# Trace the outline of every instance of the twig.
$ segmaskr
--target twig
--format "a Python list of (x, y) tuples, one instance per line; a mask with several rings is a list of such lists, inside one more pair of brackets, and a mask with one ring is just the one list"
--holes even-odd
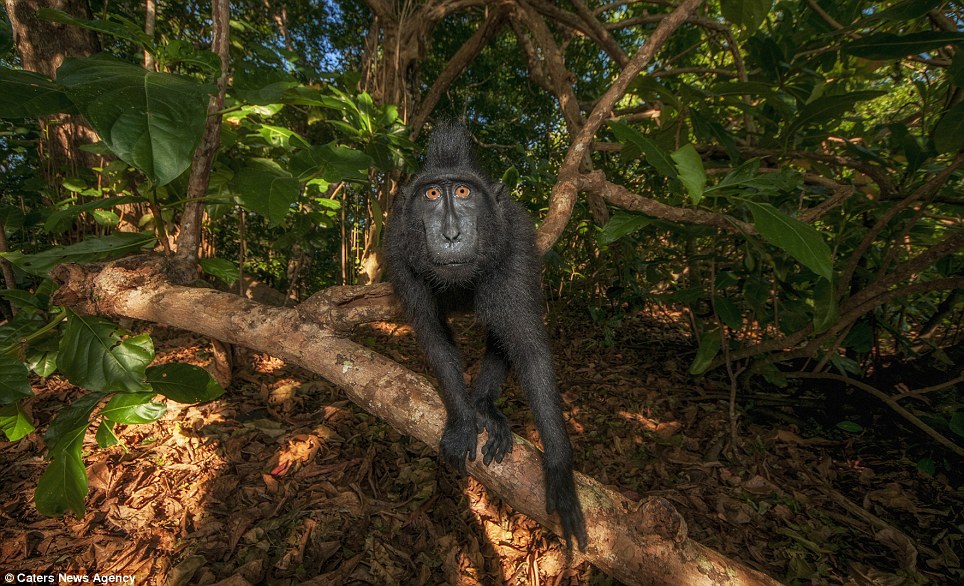
[(900, 405), (889, 395), (870, 385), (843, 375), (828, 373), (799, 372), (784, 374), (788, 378), (821, 379), (838, 381), (871, 394), (880, 400), (910, 423), (922, 431), (940, 444), (959, 456), (964, 458), (964, 448), (956, 444), (925, 423), (916, 416)]

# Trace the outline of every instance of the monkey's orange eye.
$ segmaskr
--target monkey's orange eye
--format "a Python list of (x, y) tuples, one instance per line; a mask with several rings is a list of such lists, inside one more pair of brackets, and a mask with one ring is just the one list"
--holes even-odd
[(466, 198), (470, 195), (471, 191), (467, 186), (463, 185), (458, 185), (456, 188), (455, 193), (458, 197), (462, 198)]
[(425, 192), (425, 196), (430, 200), (437, 200), (441, 195), (441, 190), (437, 187), (429, 187)]

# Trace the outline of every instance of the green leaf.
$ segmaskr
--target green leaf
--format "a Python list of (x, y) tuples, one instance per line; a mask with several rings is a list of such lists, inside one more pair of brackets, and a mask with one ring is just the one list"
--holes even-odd
[(60, 344), (58, 360), (60, 370), (73, 384), (95, 391), (142, 392), (151, 388), (145, 381), (145, 369), (154, 357), (153, 343), (147, 334), (121, 339), (120, 328), (108, 320), (101, 318), (82, 316), (68, 310), (67, 326)]
[(72, 103), (64, 92), (63, 86), (44, 76), (33, 72), (0, 67), (0, 86), (3, 90), (0, 94), (0, 118), (34, 118), (62, 112), (69, 113), (76, 111)]
[(702, 199), (707, 180), (701, 157), (691, 143), (687, 144), (670, 155), (674, 161), (679, 172), (679, 177), (690, 196), (693, 205), (698, 205)]
[(823, 333), (838, 322), (840, 316), (836, 300), (835, 287), (827, 280), (822, 278), (817, 281), (814, 291), (814, 311), (813, 322), (815, 334)]
[(725, 325), (734, 330), (738, 330), (742, 327), (743, 323), (742, 315), (740, 309), (734, 301), (726, 297), (716, 297), (714, 301), (714, 305), (717, 314), (720, 319)]
[(32, 397), (33, 393), (28, 380), (29, 371), (26, 365), (22, 362), (7, 355), (0, 355), (0, 405), (5, 405), (17, 402), (23, 398)]
[(240, 277), (240, 271), (236, 264), (228, 260), (219, 258), (203, 258), (198, 261), (203, 271), (208, 274), (218, 278), (229, 285), (234, 284)]
[(5, 289), (0, 291), (0, 297), (5, 298), (18, 308), (31, 308), (44, 309), (45, 305), (38, 297), (26, 291), (15, 289)]
[(792, 123), (787, 127), (786, 136), (792, 136), (799, 130), (812, 125), (829, 123), (836, 120), (855, 107), (857, 103), (878, 97), (887, 92), (867, 90), (869, 91), (857, 91), (842, 95), (828, 96), (817, 99), (803, 106)]
[(964, 102), (960, 102), (947, 111), (937, 124), (935, 128), (933, 137), (935, 146), (939, 152), (948, 153), (957, 152), (964, 144)]
[(819, 232), (811, 226), (788, 216), (769, 204), (761, 204), (747, 200), (743, 200), (753, 213), (754, 225), (764, 239), (773, 245), (785, 251), (802, 264), (828, 281), (832, 279), (833, 267), (830, 249)]
[(114, 423), (106, 419), (102, 419), (99, 425), (95, 436), (97, 443), (100, 448), (107, 448), (119, 443), (119, 440), (113, 430)]
[(501, 183), (506, 187), (506, 191), (509, 192), (513, 191), (518, 184), (520, 176), (518, 170), (515, 166), (511, 166), (502, 174)]
[(622, 212), (616, 212), (610, 219), (599, 234), (599, 244), (608, 245), (620, 239), (653, 222), (652, 218), (641, 215)]
[(100, 411), (100, 415), (114, 422), (124, 424), (141, 424), (153, 422), (163, 416), (167, 409), (166, 404), (150, 402), (152, 398), (157, 394), (153, 391), (142, 393), (119, 393), (114, 395)]
[(656, 169), (658, 173), (668, 178), (673, 179), (677, 177), (676, 167), (669, 155), (653, 141), (638, 131), (621, 122), (610, 122), (609, 124), (619, 142), (625, 146), (633, 149), (625, 150), (622, 155), (631, 158), (635, 158), (637, 152), (645, 155), (646, 161)]
[(89, 425), (90, 414), (103, 397), (103, 393), (94, 392), (86, 394), (58, 412), (48, 427), (44, 435), (44, 440), (49, 450), (65, 442), (69, 443), (74, 436), (86, 430)]
[(242, 205), (246, 208), (267, 218), (272, 227), (281, 223), (298, 199), (300, 191), (300, 183), (273, 161), (266, 159), (251, 159), (246, 166), (239, 171), (234, 180)]
[(957, 51), (954, 56), (950, 64), (946, 70), (948, 76), (952, 83), (958, 87), (964, 87), (964, 51)]
[(17, 441), (35, 430), (34, 426), (31, 423), (26, 413), (18, 402), (0, 407), (0, 428), (6, 436), (8, 441)]
[(300, 150), (292, 159), (290, 169), (293, 174), (302, 180), (310, 178), (320, 178), (330, 183), (337, 183), (343, 181), (367, 181), (369, 171), (374, 164), (373, 159), (368, 155), (360, 151), (346, 147), (340, 146), (333, 142), (327, 144)]
[(144, 197), (130, 196), (118, 196), (99, 199), (80, 204), (69, 201), (64, 209), (55, 210), (51, 212), (44, 224), (45, 231), (53, 233), (58, 232), (61, 226), (66, 229), (69, 222), (76, 218), (83, 212), (95, 212), (98, 210), (106, 210), (122, 204), (147, 201)]
[(745, 28), (750, 32), (754, 32), (758, 28), (772, 8), (773, 0), (721, 0), (721, 10), (723, 15), (726, 20), (732, 23)]
[(896, 3), (882, 12), (878, 15), (881, 19), (891, 21), (906, 21), (921, 17), (930, 11), (938, 7), (946, 2), (946, 0), (904, 0), (906, 1)]
[(704, 333), (694, 360), (689, 369), (689, 373), (693, 375), (698, 375), (704, 373), (710, 366), (713, 360), (720, 351), (722, 344), (722, 332), (718, 329)]
[(864, 59), (881, 60), (898, 59), (908, 55), (919, 55), (952, 44), (964, 43), (964, 33), (939, 31), (923, 31), (901, 35), (886, 33), (878, 33), (867, 35), (855, 41), (845, 44), (842, 48), (844, 52)]
[(49, 516), (59, 516), (69, 509), (78, 517), (83, 517), (88, 490), (88, 481), (82, 457), (82, 451), (85, 428), (75, 431), (75, 432), (63, 442), (50, 450), (51, 461), (38, 482), (34, 497), (35, 506), (41, 514)]
[(57, 71), (57, 78), (67, 89), (70, 98), (116, 156), (140, 170), (157, 185), (164, 185), (174, 180), (190, 166), (194, 150), (202, 134), (207, 114), (208, 96), (217, 90), (212, 86), (171, 74), (151, 72), (141, 67), (106, 57), (81, 59), (67, 58)]
[(42, 8), (36, 11), (36, 16), (41, 19), (85, 28), (117, 37), (121, 39), (128, 40), (153, 53), (155, 52), (153, 41), (138, 25), (130, 21), (122, 20), (118, 22), (111, 20), (91, 20), (76, 18), (67, 13), (60, 10), (48, 8)]
[(959, 410), (954, 413), (950, 419), (948, 425), (950, 430), (958, 436), (964, 437), (964, 411)]
[(864, 428), (859, 424), (854, 421), (840, 421), (835, 425), (840, 429), (852, 433), (859, 433), (863, 432)]
[(212, 400), (221, 396), (225, 391), (205, 369), (193, 365), (182, 363), (170, 363), (147, 368), (147, 379), (155, 391), (174, 401), (189, 404)]
[(28, 353), (28, 367), (35, 372), (38, 376), (47, 377), (51, 376), (56, 370), (57, 366), (57, 350), (44, 351)]
[(154, 236), (144, 233), (118, 233), (107, 236), (88, 238), (78, 243), (66, 246), (57, 246), (35, 254), (24, 255), (18, 252), (0, 253), (5, 258), (18, 267), (28, 273), (39, 276), (46, 276), (50, 269), (59, 264), (68, 262), (79, 263), (117, 258), (154, 245)]
[(294, 77), (279, 67), (264, 67), (246, 60), (238, 64), (234, 73), (232, 88), (233, 95), (244, 102), (260, 105), (268, 105), (277, 103), (284, 97), (289, 90), (300, 85)]

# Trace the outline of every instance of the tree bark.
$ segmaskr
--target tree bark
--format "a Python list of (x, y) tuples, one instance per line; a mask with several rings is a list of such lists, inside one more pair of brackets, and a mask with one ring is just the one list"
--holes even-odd
[[(48, 8), (61, 10), (76, 18), (91, 18), (86, 0), (5, 0), (6, 10), (13, 30), (15, 46), (24, 69), (54, 78), (59, 67), (67, 57), (85, 57), (100, 51), (100, 44), (95, 34), (87, 29), (38, 19), (36, 14), (39, 9)], [(68, 175), (77, 175), (77, 169), (94, 166), (97, 162), (95, 156), (78, 149), (81, 145), (94, 143), (100, 138), (78, 115), (55, 115), (41, 119), (41, 154), (46, 182), (58, 194), (63, 178)]]
[[(232, 294), (176, 284), (182, 277), (169, 278), (166, 270), (179, 264), (161, 257), (131, 257), (102, 265), (60, 265), (51, 274), (61, 285), (54, 301), (85, 313), (138, 319), (166, 324), (267, 353), (315, 372), (342, 388), (354, 403), (382, 418), (400, 432), (415, 437), (433, 447), (438, 445), (445, 419), (445, 410), (434, 388), (424, 379), (385, 357), (339, 335), (336, 328), (342, 303), (358, 305), (362, 288), (334, 288), (295, 308), (268, 307)], [(685, 522), (668, 501), (653, 497), (642, 503), (632, 502), (583, 474), (576, 473), (576, 481), (585, 514), (590, 543), (584, 557), (610, 575), (628, 584), (692, 585), (751, 584), (777, 585), (776, 581), (689, 539)], [(480, 460), (468, 463), (468, 472), (514, 507), (559, 533), (558, 522), (546, 514), (540, 452), (530, 443), (516, 435), (513, 450), (501, 464), (483, 465)], [(384, 300), (385, 286), (372, 292), (375, 298)]]
[(219, 56), (221, 70), (217, 81), (218, 93), (210, 97), (207, 112), (208, 116), (200, 144), (195, 151), (187, 186), (187, 200), (181, 221), (180, 229), (177, 240), (177, 256), (183, 260), (194, 261), (198, 258), (198, 252), (201, 241), (202, 219), (204, 214), (204, 204), (203, 199), (207, 193), (211, 170), (220, 142), (221, 115), (219, 111), (223, 108), (228, 79), (229, 43), (229, 0), (212, 0), (212, 51)]

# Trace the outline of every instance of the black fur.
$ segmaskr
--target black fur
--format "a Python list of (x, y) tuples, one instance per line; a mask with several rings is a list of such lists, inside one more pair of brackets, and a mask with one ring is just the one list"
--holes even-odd
[[(446, 463), (465, 473), (467, 457), (473, 460), (477, 457), (477, 435), (485, 428), (490, 435), (482, 450), (484, 464), (501, 461), (514, 445), (508, 421), (495, 404), (511, 364), (531, 406), (545, 452), (543, 462), (548, 513), (559, 512), (566, 542), (570, 543), (574, 535), (581, 549), (586, 549), (586, 530), (573, 479), (571, 447), (562, 414), (546, 329), (542, 320), (541, 259), (535, 245), (533, 222), (523, 207), (509, 197), (500, 183), (489, 179), (476, 161), (473, 142), (464, 127), (443, 123), (431, 135), (423, 168), (400, 193), (393, 205), (385, 240), (390, 281), (409, 317), (429, 365), (436, 376), (448, 417), (439, 448)], [(488, 330), (485, 355), (470, 397), (463, 380), (464, 367), (447, 321), (450, 310), (473, 308)], [(443, 195), (432, 201), (425, 193), (432, 188)], [(470, 197), (456, 197), (458, 188), (471, 189)]]

